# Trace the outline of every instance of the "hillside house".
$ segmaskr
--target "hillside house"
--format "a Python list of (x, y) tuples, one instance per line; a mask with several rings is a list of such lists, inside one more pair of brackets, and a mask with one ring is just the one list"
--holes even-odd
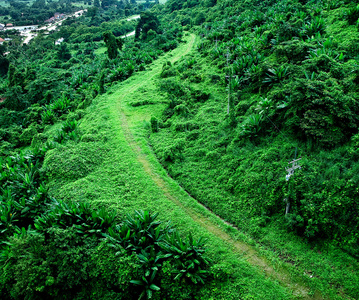
[(54, 16), (45, 21), (45, 23), (52, 23), (56, 21), (56, 20), (60, 20), (65, 18), (65, 14), (55, 13)]
[(55, 21), (55, 19), (56, 18), (52, 17), (50, 18), (46, 20), (45, 19), (45, 23), (51, 23)]
[(1, 24), (0, 22), (0, 30), (4, 30), (5, 26), (5, 24)]
[(9, 28), (13, 27), (13, 24), (12, 23), (8, 23), (7, 22), (6, 27)]
[(54, 18), (57, 20), (62, 19), (65, 17), (65, 14), (61, 14), (57, 12), (57, 13), (54, 14)]
[(1, 45), (6, 41), (4, 39), (0, 38), (0, 45)]

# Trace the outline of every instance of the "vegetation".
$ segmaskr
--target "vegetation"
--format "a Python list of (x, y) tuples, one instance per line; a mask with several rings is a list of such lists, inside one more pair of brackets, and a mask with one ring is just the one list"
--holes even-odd
[[(202, 39), (198, 52), (201, 58), (188, 58), (172, 68), (170, 74), (159, 85), (159, 89), (167, 94), (171, 102), (162, 117), (163, 130), (152, 138), (158, 156), (172, 175), (184, 185), (189, 192), (214, 211), (237, 226), (248, 226), (248, 218), (259, 218), (264, 224), (281, 220), (288, 228), (310, 239), (332, 239), (341, 246), (357, 256), (358, 228), (352, 226), (352, 220), (356, 220), (358, 213), (354, 195), (356, 160), (353, 150), (358, 128), (357, 92), (355, 80), (356, 54), (353, 44), (340, 42), (338, 28), (344, 28), (352, 38), (357, 37), (357, 30), (351, 18), (355, 18), (355, 7), (350, 3), (334, 9), (319, 2), (303, 4), (295, 1), (287, 2), (283, 1), (272, 5), (265, 3), (259, 6), (256, 11), (232, 3), (233, 12), (219, 18), (222, 2), (208, 11), (210, 15), (207, 20), (216, 19), (216, 22), (206, 22), (195, 29), (201, 33)], [(205, 70), (202, 64), (208, 64), (222, 79), (210, 100), (200, 101), (198, 91), (208, 91), (207, 85), (215, 76)], [(286, 184), (284, 168), (298, 147), (302, 168)], [(232, 115), (230, 123), (224, 111), (219, 115), (221, 108), (217, 96), (226, 84), (225, 77), (231, 77), (228, 84), (228, 97)], [(283, 198), (290, 199), (291, 209), (288, 215), (283, 215)], [(217, 111), (217, 115), (203, 119), (203, 113), (210, 106)], [(181, 19), (189, 9), (182, 7), (176, 18)], [(205, 174), (212, 169), (215, 175), (203, 180), (201, 173)], [(348, 16), (346, 21), (339, 22), (336, 18), (342, 14)], [(179, 140), (184, 141), (180, 149), (176, 146)], [(202, 192), (213, 186), (213, 192)], [(174, 2), (170, 1), (167, 8), (172, 7)], [(186, 81), (180, 84), (176, 77)], [(201, 6), (197, 6), (197, 11), (201, 11)], [(243, 212), (238, 215), (234, 211)]]
[[(359, 292), (357, 180), (358, 107), (358, 1), (300, 1), (168, 0), (165, 5), (154, 2), (97, 0), (93, 2), (13, 2), (0, 8), (0, 22), (10, 21), (16, 24), (39, 24), (55, 12), (68, 13), (87, 7), (87, 13), (78, 18), (68, 18), (51, 33), (39, 32), (26, 46), (17, 31), (3, 31), (12, 40), (0, 46), (0, 264), (0, 296), (5, 299), (306, 299), (358, 299)], [(299, 166), (292, 173), (288, 168), (296, 158)]]

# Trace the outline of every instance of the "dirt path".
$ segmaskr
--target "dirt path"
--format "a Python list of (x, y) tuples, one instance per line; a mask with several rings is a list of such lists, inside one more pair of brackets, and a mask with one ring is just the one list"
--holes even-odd
[[(324, 299), (318, 292), (314, 295), (310, 295), (310, 289), (300, 282), (294, 280), (289, 272), (284, 268), (275, 267), (265, 258), (261, 256), (255, 248), (241, 241), (236, 240), (223, 230), (214, 222), (199, 213), (192, 208), (185, 205), (176, 197), (176, 193), (172, 191), (172, 187), (158, 174), (145, 153), (142, 150), (139, 144), (136, 140), (132, 132), (128, 122), (128, 112), (123, 100), (125, 96), (132, 93), (136, 93), (138, 89), (146, 85), (153, 84), (153, 78), (160, 73), (162, 65), (156, 61), (149, 72), (137, 74), (137, 76), (143, 76), (143, 80), (138, 80), (139, 84), (129, 87), (125, 85), (121, 89), (121, 96), (118, 100), (118, 113), (120, 118), (122, 129), (128, 143), (146, 172), (152, 180), (154, 184), (162, 190), (164, 195), (173, 203), (182, 209), (196, 222), (213, 234), (224, 241), (234, 252), (239, 253), (244, 256), (249, 263), (265, 273), (270, 278), (277, 281), (283, 286), (292, 291), (294, 297), (301, 299)], [(191, 35), (188, 44), (180, 46), (182, 51), (178, 51), (169, 59), (173, 62), (177, 60), (181, 57), (189, 53), (193, 48), (195, 44), (195, 36)]]

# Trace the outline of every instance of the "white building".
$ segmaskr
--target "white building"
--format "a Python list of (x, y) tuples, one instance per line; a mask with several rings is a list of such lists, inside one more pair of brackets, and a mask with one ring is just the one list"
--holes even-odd
[(61, 38), (55, 41), (55, 45), (57, 45), (61, 44), (64, 40), (64, 38)]

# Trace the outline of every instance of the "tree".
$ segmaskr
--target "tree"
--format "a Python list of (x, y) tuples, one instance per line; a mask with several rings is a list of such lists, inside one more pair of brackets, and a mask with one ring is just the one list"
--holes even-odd
[(95, 17), (98, 11), (98, 7), (94, 6), (90, 8), (89, 8), (87, 12), (87, 16), (93, 18)]
[(70, 51), (67, 46), (67, 43), (64, 43), (64, 42), (60, 44), (58, 49), (57, 52), (57, 58), (61, 60), (66, 61), (70, 59), (71, 58), (71, 54)]
[(9, 63), (8, 59), (5, 57), (6, 47), (5, 45), (0, 45), (0, 76), (2, 76), (8, 73)]
[(146, 12), (142, 12), (138, 23), (136, 27), (135, 35), (135, 39), (137, 40), (141, 37), (142, 41), (143, 40), (147, 39), (147, 34), (149, 30), (152, 30), (157, 33), (160, 33), (160, 23), (157, 17), (152, 13), (148, 11), (144, 11)]
[[(118, 53), (119, 45), (120, 47), (120, 42), (117, 41), (115, 37), (111, 31), (106, 31), (108, 32), (103, 33), (104, 41), (106, 45), (107, 49), (107, 52), (109, 59), (113, 59), (117, 57)], [(122, 45), (121, 46), (122, 48)]]
[(22, 88), (24, 85), (24, 74), (23, 70), (20, 70), (17, 68), (12, 64), (11, 63), (8, 69), (8, 86), (10, 87), (19, 86)]

